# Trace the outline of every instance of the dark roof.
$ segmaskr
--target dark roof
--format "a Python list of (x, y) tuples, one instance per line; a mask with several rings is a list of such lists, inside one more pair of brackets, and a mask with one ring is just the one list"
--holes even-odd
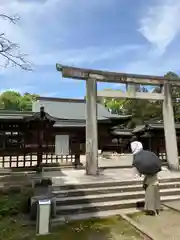
[[(162, 123), (147, 123), (149, 124), (139, 125), (137, 126), (133, 129), (132, 133), (135, 133), (133, 134), (143, 132), (149, 130), (164, 130), (164, 124)], [(175, 126), (176, 129), (180, 129), (180, 123), (176, 123)]]
[[(4, 121), (8, 120), (11, 121), (19, 121), (23, 119), (26, 121), (37, 120), (35, 119), (40, 119), (40, 112), (33, 112), (27, 111), (29, 112), (18, 111), (0, 110), (0, 121)], [(86, 125), (86, 121), (81, 119), (79, 120), (73, 120), (59, 119), (52, 117), (52, 116), (45, 112), (45, 118), (56, 123), (53, 125), (56, 127), (85, 127)], [(107, 122), (106, 118), (105, 120), (99, 120), (99, 122)]]
[(115, 129), (111, 131), (112, 134), (116, 136), (129, 136), (129, 137), (133, 135), (131, 130), (129, 129)]
[(84, 121), (64, 121), (60, 120), (62, 121), (56, 121), (56, 124), (55, 122), (54, 127), (68, 127), (66, 128), (71, 127), (85, 127), (86, 126), (86, 122)]
[[(53, 117), (58, 119), (77, 120), (85, 120), (86, 118), (86, 101), (83, 99), (69, 99), (55, 98), (39, 97), (36, 102), (33, 103), (33, 108), (31, 109), (35, 112), (39, 111), (40, 107), (44, 106), (46, 112), (52, 116)], [(99, 103), (97, 103), (98, 113), (98, 120), (105, 120), (114, 118), (117, 119), (126, 119), (132, 117), (130, 116), (125, 115), (127, 116), (122, 115), (112, 114), (102, 105)]]
[[(20, 120), (24, 119), (28, 121), (39, 119), (41, 118), (41, 114), (39, 110), (39, 112), (35, 112), (27, 111), (28, 112), (20, 111), (16, 111), (4, 110), (0, 110), (0, 120), (10, 120), (14, 121), (15, 120)], [(43, 119), (47, 119), (51, 121), (56, 121), (56, 119), (51, 116), (45, 112), (44, 111)]]
[(145, 131), (147, 127), (147, 125), (140, 125), (136, 126), (133, 130), (132, 133), (136, 133)]
[[(37, 101), (33, 103), (32, 111), (25, 112), (21, 111), (14, 111), (0, 110), (0, 120), (19, 120), (24, 119), (28, 121), (34, 120), (40, 117), (40, 111), (41, 107), (44, 107), (45, 117), (51, 121), (55, 122), (54, 127), (86, 127), (86, 111), (85, 107), (86, 101), (83, 99), (67, 99), (51, 98), (39, 97)], [(98, 103), (98, 122), (108, 123), (112, 119), (116, 119), (116, 120), (120, 119), (125, 120), (132, 116), (120, 116), (115, 114), (111, 114), (104, 106)]]
[(15, 119), (20, 120), (25, 118), (26, 117), (32, 117), (34, 113), (29, 111), (27, 112), (18, 111), (4, 110), (0, 110), (0, 120), (7, 119), (13, 119), (13, 120)]
[(116, 136), (130, 136), (134, 135), (132, 133), (132, 129), (129, 129), (125, 128), (125, 126), (123, 124), (119, 124), (114, 126), (111, 128), (111, 134), (115, 135)]

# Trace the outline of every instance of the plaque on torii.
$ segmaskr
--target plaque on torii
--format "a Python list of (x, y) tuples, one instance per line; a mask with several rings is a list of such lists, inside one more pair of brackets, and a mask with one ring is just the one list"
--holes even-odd
[[(62, 72), (62, 76), (65, 78), (69, 78), (81, 80), (86, 80), (86, 173), (90, 175), (98, 175), (98, 142), (97, 119), (97, 96), (100, 97), (113, 98), (138, 99), (159, 100), (163, 102), (162, 107), (164, 125), (165, 141), (167, 157), (167, 160), (170, 168), (175, 170), (179, 169), (179, 164), (175, 125), (171, 94), (171, 86), (180, 86), (180, 78), (176, 77), (171, 77), (153, 76), (147, 75), (131, 74), (112, 72), (80, 68), (65, 66), (56, 63), (56, 67), (58, 71)], [(97, 91), (97, 82), (123, 83), (128, 86), (129, 84), (134, 85), (134, 91), (127, 92), (113, 91)], [(148, 85), (160, 85), (162, 90), (161, 93), (135, 92), (135, 84)]]

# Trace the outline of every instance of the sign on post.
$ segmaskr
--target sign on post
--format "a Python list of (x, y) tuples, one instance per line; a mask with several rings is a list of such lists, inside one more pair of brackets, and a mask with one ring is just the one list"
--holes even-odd
[(51, 200), (47, 199), (49, 200), (45, 199), (47, 200), (39, 200), (38, 203), (37, 219), (36, 226), (36, 231), (37, 235), (45, 235), (50, 233), (50, 221), (51, 205)]

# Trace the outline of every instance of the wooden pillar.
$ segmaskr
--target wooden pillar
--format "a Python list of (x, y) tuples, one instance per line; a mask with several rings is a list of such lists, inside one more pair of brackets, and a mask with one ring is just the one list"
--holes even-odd
[(38, 149), (37, 156), (37, 166), (38, 168), (41, 167), (43, 154), (43, 148), (42, 150), (43, 146), (43, 132), (41, 128), (38, 132), (38, 147), (37, 151)]
[(165, 143), (167, 156), (167, 160), (170, 168), (175, 170), (179, 168), (179, 164), (178, 153), (176, 135), (176, 131), (175, 127), (174, 118), (173, 108), (171, 96), (171, 86), (167, 83), (165, 84), (164, 85), (164, 92), (163, 111), (164, 128), (165, 138)]
[(80, 142), (77, 142), (78, 140), (78, 135), (76, 138), (76, 142), (74, 143), (73, 144), (73, 149), (72, 154), (73, 152), (75, 156), (75, 160), (74, 164), (75, 168), (79, 168), (77, 167), (81, 165), (80, 160)]
[(96, 79), (89, 78), (86, 82), (86, 174), (91, 175), (98, 175), (98, 141), (97, 122), (97, 86)]

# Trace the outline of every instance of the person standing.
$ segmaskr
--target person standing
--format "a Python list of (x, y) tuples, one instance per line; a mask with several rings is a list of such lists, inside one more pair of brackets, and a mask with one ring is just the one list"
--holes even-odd
[(158, 179), (157, 174), (156, 174), (152, 176), (148, 175), (145, 175), (144, 178), (143, 183), (143, 187), (145, 190), (145, 203), (144, 210), (148, 216), (149, 215), (155, 216), (156, 214), (158, 215), (160, 210), (161, 210), (160, 194), (159, 187), (159, 183)]
[[(161, 208), (160, 198), (159, 183), (157, 175), (157, 173), (150, 175), (152, 174), (145, 174), (140, 172), (139, 175), (144, 174), (143, 187), (145, 191), (145, 201), (144, 210), (147, 215), (150, 215), (155, 216), (157, 213), (158, 215)], [(141, 161), (152, 161), (154, 157), (154, 159), (158, 158), (155, 154), (150, 151), (147, 151), (143, 150), (143, 146), (141, 142), (140, 143), (136, 137), (133, 137), (131, 143), (131, 150), (133, 154), (133, 166), (136, 167), (135, 164), (135, 162), (136, 160)]]

